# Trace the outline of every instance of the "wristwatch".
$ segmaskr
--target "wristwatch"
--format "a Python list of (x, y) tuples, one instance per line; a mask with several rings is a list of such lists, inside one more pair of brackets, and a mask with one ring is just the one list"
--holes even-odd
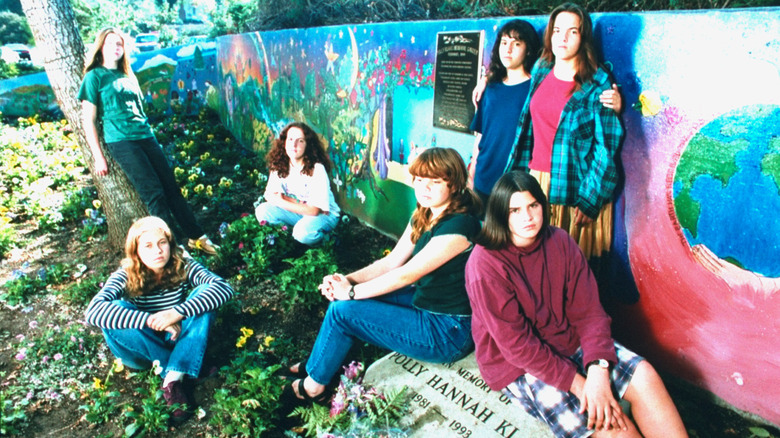
[(603, 369), (608, 370), (609, 370), (610, 364), (607, 360), (603, 359), (598, 359), (590, 362), (586, 364), (585, 368), (586, 374), (591, 365), (596, 365)]
[(348, 295), (350, 300), (354, 300), (355, 298), (355, 296), (354, 285), (352, 285), (349, 290)]

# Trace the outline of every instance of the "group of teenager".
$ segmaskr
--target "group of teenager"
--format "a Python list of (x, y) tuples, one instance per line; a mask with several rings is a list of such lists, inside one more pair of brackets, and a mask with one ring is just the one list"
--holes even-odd
[[(469, 167), (455, 149), (435, 146), (420, 153), (409, 166), (417, 206), (396, 246), (386, 256), (355, 272), (326, 275), (318, 289), (330, 303), (310, 355), (285, 370), (291, 379), (282, 397), (290, 404), (327, 403), (340, 370), (354, 342), (367, 342), (426, 362), (451, 363), (475, 351), (480, 373), (489, 386), (547, 424), (557, 437), (606, 436), (687, 436), (682, 421), (658, 374), (645, 360), (611, 339), (610, 319), (600, 304), (598, 286), (588, 261), (608, 251), (611, 235), (611, 201), (617, 180), (615, 155), (623, 134), (617, 114), (622, 104), (606, 72), (598, 66), (589, 14), (578, 5), (567, 3), (552, 11), (541, 48), (535, 29), (525, 21), (512, 20), (499, 30), (493, 49), (487, 81), (474, 92), (479, 105), (472, 128), (479, 133)], [(158, 360), (166, 402), (175, 406), (173, 421), (185, 421), (193, 404), (188, 389), (200, 373), (214, 311), (234, 294), (229, 284), (192, 259), (177, 242), (212, 253), (218, 249), (199, 227), (178, 188), (143, 113), (138, 85), (125, 57), (122, 33), (108, 28), (97, 37), (80, 93), (88, 141), (95, 157), (95, 174), (104, 176), (109, 169), (98, 142), (98, 120), (109, 151), (141, 195), (151, 215), (135, 222), (128, 232), (122, 264), (88, 305), (86, 321), (101, 328), (110, 350), (128, 366), (141, 369)], [(317, 245), (335, 226), (341, 213), (329, 185), (330, 160), (318, 135), (304, 123), (292, 123), (283, 129), (266, 158), (270, 174), (265, 192), (255, 211), (258, 221), (289, 224), (297, 241)], [(630, 419), (618, 402), (622, 398), (631, 404)]]

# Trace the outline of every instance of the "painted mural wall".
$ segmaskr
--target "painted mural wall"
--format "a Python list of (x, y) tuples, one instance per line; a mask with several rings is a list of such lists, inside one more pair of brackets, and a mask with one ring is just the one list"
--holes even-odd
[[(166, 113), (173, 112), (191, 114), (198, 112), (206, 103), (208, 92), (216, 82), (216, 43), (212, 41), (163, 49), (135, 55), (132, 65), (146, 98), (147, 112), (152, 108)], [(0, 81), (0, 112), (3, 116), (16, 117), (25, 117), (45, 113), (61, 116), (56, 98), (50, 86), (47, 74), (43, 72)], [(212, 99), (218, 98), (214, 89)], [(216, 107), (216, 101), (211, 103)]]
[[(735, 406), (780, 425), (780, 220), (776, 217), (780, 209), (780, 8), (747, 10), (593, 15), (602, 55), (620, 85), (627, 107), (622, 116), (628, 134), (621, 152), (625, 180), (617, 206), (612, 295), (620, 303), (614, 308), (615, 336), (649, 358), (654, 364), (718, 395)], [(335, 167), (331, 180), (342, 208), (385, 232), (399, 235), (415, 204), (406, 165), (422, 149), (433, 146), (453, 146), (468, 160), (474, 136), (432, 127), (436, 34), (440, 32), (484, 30), (484, 52), (488, 54), (497, 30), (507, 19), (468, 20), (354, 25), (243, 34), (217, 39), (220, 112), (225, 124), (245, 143), (264, 153), (269, 139), (291, 120), (306, 121), (327, 140)], [(547, 17), (524, 17), (541, 31)]]

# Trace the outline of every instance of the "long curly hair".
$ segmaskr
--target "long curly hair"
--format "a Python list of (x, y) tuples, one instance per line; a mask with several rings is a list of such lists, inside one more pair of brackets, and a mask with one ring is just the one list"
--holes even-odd
[(481, 203), (477, 195), (467, 187), (467, 170), (463, 159), (454, 148), (435, 147), (426, 150), (419, 155), (409, 167), (409, 172), (413, 177), (434, 178), (440, 178), (446, 182), (450, 190), (450, 202), (443, 213), (434, 219), (430, 209), (422, 206), (418, 203), (411, 220), (412, 230), (411, 239), (415, 244), (422, 234), (430, 229), (447, 216), (451, 214), (462, 213), (477, 215), (481, 212)]
[(98, 67), (102, 66), (104, 61), (102, 51), (106, 39), (110, 34), (114, 34), (118, 36), (122, 39), (124, 50), (123, 56), (118, 61), (118, 69), (122, 71), (127, 76), (137, 81), (131, 68), (128, 53), (131, 49), (128, 36), (117, 28), (109, 27), (101, 30), (98, 34), (95, 41), (89, 51), (86, 57), (84, 72), (85, 73)]
[[(125, 257), (121, 263), (128, 276), (126, 291), (131, 297), (141, 296), (155, 288), (166, 288), (174, 286), (185, 280), (186, 276), (186, 264), (183, 258), (182, 249), (177, 245), (174, 237), (168, 225), (162, 219), (152, 216), (148, 216), (135, 221), (129, 229), (125, 244)], [(170, 252), (170, 257), (163, 269), (162, 279), (158, 281), (154, 272), (143, 263), (138, 254), (138, 241), (142, 234), (152, 231), (161, 231), (169, 242)]]
[(541, 46), (538, 34), (531, 24), (523, 20), (515, 19), (504, 24), (497, 34), (491, 53), (491, 58), (488, 71), (488, 83), (502, 82), (507, 76), (507, 71), (501, 60), (499, 51), (502, 37), (509, 37), (525, 43), (526, 49), (525, 57), (522, 64), (526, 73), (530, 73), (533, 66), (539, 56)]
[(543, 215), (543, 223), (538, 235), (542, 235), (550, 223), (550, 214), (548, 200), (535, 177), (524, 171), (513, 171), (505, 174), (497, 181), (491, 193), (487, 203), (485, 222), (481, 231), (476, 240), (481, 245), (489, 249), (502, 249), (512, 244), (512, 233), (509, 226), (509, 206), (511, 198), (514, 193), (528, 191), (542, 207)]
[(302, 172), (306, 175), (312, 176), (315, 163), (321, 163), (325, 168), (326, 172), (329, 172), (331, 168), (331, 162), (323, 144), (318, 135), (307, 124), (300, 122), (294, 122), (289, 124), (283, 129), (265, 158), (269, 171), (276, 171), (280, 178), (286, 178), (289, 174), (290, 164), (290, 160), (286, 152), (285, 145), (287, 138), (288, 131), (292, 128), (298, 128), (303, 132), (306, 145), (303, 158), (304, 164)]
[(592, 80), (598, 68), (598, 59), (594, 41), (593, 28), (591, 19), (588, 12), (580, 6), (574, 3), (564, 3), (553, 10), (550, 16), (544, 35), (544, 45), (541, 58), (550, 64), (554, 64), (555, 57), (552, 51), (552, 45), (551, 40), (553, 32), (555, 20), (560, 13), (567, 12), (577, 15), (580, 20), (579, 30), (580, 34), (580, 46), (575, 59), (575, 64), (576, 72), (574, 78), (577, 89), (580, 89), (583, 84)]

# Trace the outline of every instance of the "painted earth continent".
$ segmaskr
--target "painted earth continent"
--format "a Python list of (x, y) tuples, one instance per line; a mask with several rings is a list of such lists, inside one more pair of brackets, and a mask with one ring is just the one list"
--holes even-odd
[(704, 244), (718, 256), (744, 269), (769, 277), (780, 277), (780, 219), (777, 214), (780, 210), (780, 105), (752, 105), (733, 110), (711, 121), (694, 135), (682, 153), (675, 171), (673, 187), (674, 210), (682, 232), (690, 245)]

